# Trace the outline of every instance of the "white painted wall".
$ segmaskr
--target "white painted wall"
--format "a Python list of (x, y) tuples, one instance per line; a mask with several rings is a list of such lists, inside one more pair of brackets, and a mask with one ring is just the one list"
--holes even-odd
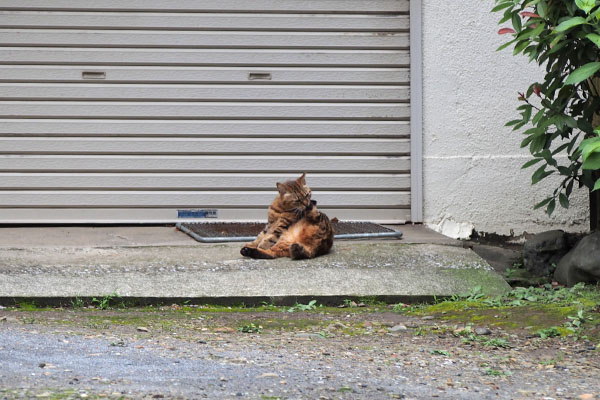
[(543, 71), (522, 56), (512, 57), (512, 50), (494, 51), (508, 38), (497, 35), (499, 15), (488, 12), (493, 6), (493, 0), (449, 2), (423, 0), (423, 128), (424, 222), (429, 226), (450, 236), (463, 237), (472, 230), (517, 235), (558, 228), (570, 231), (582, 231), (588, 229), (588, 196), (585, 189), (573, 194), (569, 211), (558, 207), (551, 219), (541, 210), (532, 210), (533, 205), (547, 196), (555, 188), (549, 179), (532, 187), (530, 177), (533, 169), (521, 170), (520, 166), (529, 159), (528, 151), (519, 147), (523, 135), (504, 127), (504, 123), (517, 117), (517, 91), (525, 91), (529, 84), (543, 78)]

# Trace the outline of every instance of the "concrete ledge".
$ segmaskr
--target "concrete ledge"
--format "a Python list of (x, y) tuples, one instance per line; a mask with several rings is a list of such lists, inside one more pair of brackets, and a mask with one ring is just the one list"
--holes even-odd
[(271, 298), (311, 296), (318, 297), (384, 296), (399, 297), (447, 296), (468, 291), (479, 284), (488, 295), (500, 294), (510, 289), (505, 281), (482, 259), (470, 250), (459, 247), (431, 244), (405, 244), (396, 240), (376, 242), (336, 242), (333, 253), (313, 260), (293, 261), (288, 259), (268, 260), (249, 260), (239, 255), (240, 244), (156, 246), (148, 247), (101, 247), (61, 246), (0, 248), (0, 298), (24, 297), (34, 298), (96, 297), (116, 293), (121, 297), (144, 298), (187, 298), (266, 297)]

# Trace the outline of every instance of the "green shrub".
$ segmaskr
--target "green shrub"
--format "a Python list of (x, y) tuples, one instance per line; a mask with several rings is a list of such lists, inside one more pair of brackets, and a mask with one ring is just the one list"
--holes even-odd
[[(521, 147), (528, 147), (533, 158), (524, 164), (523, 168), (538, 166), (532, 175), (532, 185), (551, 175), (561, 176), (560, 182), (551, 195), (536, 205), (535, 208), (545, 207), (548, 215), (552, 214), (558, 202), (563, 208), (568, 208), (570, 196), (575, 185), (595, 190), (600, 188), (598, 173), (600, 169), (600, 140), (593, 131), (600, 123), (600, 27), (600, 5), (594, 0), (495, 0), (495, 6), (491, 11), (504, 13), (499, 24), (511, 24), (512, 28), (504, 27), (497, 33), (511, 35), (512, 39), (498, 49), (514, 46), (513, 54), (523, 54), (544, 68), (546, 72), (543, 81), (531, 83), (527, 90), (519, 93), (519, 99), (524, 103), (518, 107), (521, 117), (505, 124), (516, 130), (525, 129)], [(565, 154), (566, 160), (557, 156)]]

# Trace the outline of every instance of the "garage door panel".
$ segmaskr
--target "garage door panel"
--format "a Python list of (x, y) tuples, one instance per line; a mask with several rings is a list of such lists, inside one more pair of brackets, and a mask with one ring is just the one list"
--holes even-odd
[[(77, 208), (61, 207), (34, 207), (20, 208), (0, 207), (0, 220), (8, 224), (20, 224), (24, 223), (43, 224), (78, 224), (82, 221), (93, 224), (105, 224), (109, 223), (134, 224), (144, 223), (163, 224), (178, 220), (184, 222), (198, 222), (192, 218), (179, 218), (177, 208), (155, 207), (81, 207)], [(410, 208), (332, 208), (321, 208), (330, 218), (336, 217), (340, 220), (365, 221), (373, 221), (379, 223), (401, 223), (410, 220)], [(265, 214), (264, 207), (252, 208), (242, 207), (219, 208), (217, 213), (219, 222), (224, 221), (265, 221)], [(216, 219), (207, 219), (202, 222), (218, 221)], [(199, 208), (194, 205), (193, 210)]]
[(196, 139), (174, 138), (167, 140), (160, 138), (151, 139), (109, 138), (61, 138), (57, 139), (39, 138), (22, 138), (0, 137), (0, 154), (165, 154), (266, 154), (292, 155), (305, 154), (311, 155), (320, 154), (408, 155), (410, 151), (410, 141), (406, 139), (310, 139), (292, 138), (263, 139), (241, 138)]
[(256, 74), (270, 74), (270, 81), (261, 80), (260, 83), (273, 85), (285, 83), (312, 84), (350, 84), (407, 85), (409, 81), (409, 68), (353, 68), (303, 67), (271, 67), (267, 69), (259, 67), (194, 67), (172, 66), (168, 67), (85, 65), (62, 66), (42, 65), (0, 65), (0, 81), (49, 82), (98, 82), (100, 81), (86, 79), (84, 73), (92, 72), (101, 74), (103, 83), (119, 82), (124, 83), (191, 83), (195, 84), (208, 83), (252, 84), (256, 83)]
[(130, 0), (126, 1), (120, 0), (79, 0), (75, 3), (71, 0), (20, 0), (16, 2), (12, 0), (0, 0), (0, 9), (5, 10), (17, 9), (22, 10), (66, 10), (131, 11), (176, 11), (180, 12), (225, 11), (242, 11), (299, 12), (339, 13), (341, 9), (345, 12), (405, 13), (409, 11), (409, 0), (301, 0), (258, 0), (250, 1), (228, 0)]
[(180, 101), (262, 101), (267, 98), (271, 101), (293, 101), (304, 100), (311, 101), (398, 102), (405, 102), (409, 95), (409, 88), (405, 86), (388, 86), (384, 87), (359, 85), (279, 85), (275, 86), (261, 85), (176, 85), (154, 84), (141, 85), (127, 84), (68, 84), (0, 83), (0, 97), (6, 99), (25, 100), (104, 100), (165, 101), (169, 100)]
[(147, 118), (151, 115), (154, 119), (169, 118), (194, 119), (213, 119), (233, 118), (244, 119), (255, 118), (278, 119), (362, 119), (396, 120), (409, 118), (410, 110), (408, 104), (368, 103), (278, 103), (265, 102), (261, 103), (205, 102), (185, 102), (173, 103), (155, 102), (150, 104), (141, 102), (101, 102), (89, 101), (85, 102), (39, 101), (0, 101), (0, 118), (30, 117), (79, 118)]
[(8, 136), (108, 136), (112, 137), (121, 136), (151, 137), (160, 136), (166, 138), (173, 136), (195, 137), (319, 137), (339, 138), (348, 137), (408, 137), (410, 133), (409, 121), (303, 121), (237, 120), (141, 120), (57, 119), (0, 119), (0, 134)]
[[(219, 191), (212, 191), (184, 192), (174, 191), (169, 192), (159, 191), (43, 191), (0, 191), (0, 207), (37, 207), (41, 206), (56, 207), (89, 207), (93, 206), (116, 207), (143, 207), (161, 204), (166, 207), (192, 207), (200, 205), (204, 207), (258, 207), (267, 208), (274, 198), (274, 193), (263, 192)], [(411, 200), (406, 192), (324, 192), (314, 191), (313, 196), (322, 207), (338, 207), (342, 208), (359, 207), (368, 202), (371, 206), (392, 207), (401, 207)]]
[(170, 31), (164, 32), (128, 30), (92, 30), (22, 29), (0, 29), (0, 46), (32, 45), (58, 47), (62, 46), (77, 47), (115, 47), (218, 48), (355, 48), (396, 49), (409, 47), (409, 33), (389, 33), (385, 35), (375, 32), (358, 33), (336, 32), (289, 32), (221, 31), (200, 32), (180, 31)]
[(331, 31), (397, 31), (406, 30), (409, 18), (405, 15), (396, 15), (310, 14), (241, 13), (170, 13), (74, 12), (53, 11), (41, 12), (19, 11), (0, 11), (0, 28), (59, 28), (112, 29), (199, 30), (227, 30), (242, 31), (247, 30), (270, 31), (276, 30)]
[(167, 156), (92, 156), (82, 155), (78, 156), (58, 155), (0, 155), (0, 172), (23, 171), (140, 171), (163, 172), (167, 171), (212, 172), (226, 171), (231, 172), (265, 172), (280, 171), (291, 172), (304, 171), (308, 173), (316, 173), (328, 171), (359, 173), (365, 171), (394, 173), (410, 171), (410, 159), (406, 156), (306, 156)]
[(71, 48), (59, 47), (50, 49), (46, 47), (0, 47), (0, 64), (54, 64), (67, 65), (71, 64), (138, 65), (184, 65), (207, 66), (215, 65), (232, 66), (283, 66), (287, 65), (300, 66), (373, 66), (390, 67), (409, 64), (409, 55), (407, 50), (307, 50), (236, 49), (141, 49), (115, 48), (111, 49), (97, 48)]
[[(216, 174), (204, 173), (51, 173), (10, 173), (2, 172), (0, 176), (0, 190), (30, 190), (34, 188), (40, 190), (129, 190), (133, 188), (137, 190), (228, 190), (235, 188), (242, 190), (259, 190), (275, 193), (275, 183), (298, 178), (298, 174), (287, 173), (267, 174), (220, 173)], [(364, 174), (334, 174), (312, 173), (307, 178), (307, 182), (313, 190), (355, 190), (359, 188), (366, 190), (388, 191), (392, 188), (406, 191), (410, 190), (410, 174), (380, 174), (376, 173)]]

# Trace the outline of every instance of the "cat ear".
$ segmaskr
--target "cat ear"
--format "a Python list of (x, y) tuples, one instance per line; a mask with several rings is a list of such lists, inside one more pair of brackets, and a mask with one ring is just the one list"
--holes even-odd
[(306, 173), (304, 173), (295, 181), (300, 185), (305, 186), (306, 184), (305, 177)]
[(285, 186), (281, 183), (277, 182), (277, 188), (280, 195), (283, 196), (286, 192)]

